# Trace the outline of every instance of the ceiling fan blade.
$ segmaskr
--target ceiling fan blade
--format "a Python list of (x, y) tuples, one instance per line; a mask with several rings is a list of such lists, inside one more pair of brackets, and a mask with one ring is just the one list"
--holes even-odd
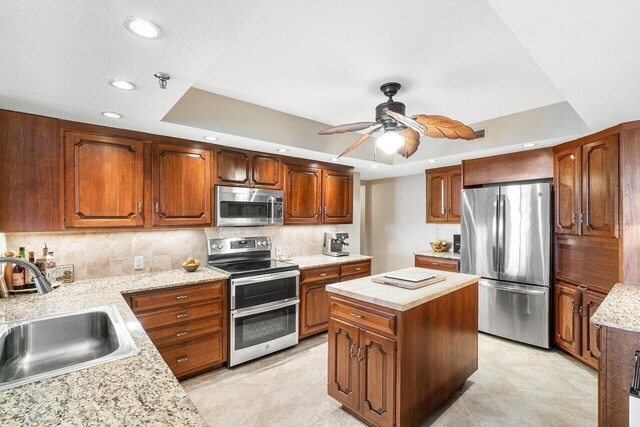
[(393, 111), (389, 109), (384, 109), (384, 113), (391, 117), (399, 123), (408, 127), (418, 132), (422, 133), (426, 131), (426, 127), (415, 120)]
[(333, 127), (327, 128), (317, 133), (320, 135), (326, 135), (343, 133), (350, 132), (354, 132), (366, 129), (377, 124), (376, 122), (357, 122), (355, 123), (345, 124)]
[(420, 143), (420, 134), (412, 129), (406, 128), (399, 132), (405, 138), (405, 144), (396, 152), (401, 155), (406, 159), (408, 158), (416, 152)]
[(379, 125), (367, 133), (363, 135), (352, 145), (348, 148), (341, 154), (337, 157), (339, 158), (346, 155), (347, 154), (353, 150), (366, 141), (373, 135), (378, 131), (379, 131), (382, 126), (383, 125)]
[(412, 117), (415, 120), (426, 127), (426, 131), (421, 133), (427, 136), (438, 138), (459, 139), (471, 140), (476, 138), (475, 131), (471, 128), (460, 121), (454, 120), (444, 116), (436, 115), (431, 115), (419, 114)]

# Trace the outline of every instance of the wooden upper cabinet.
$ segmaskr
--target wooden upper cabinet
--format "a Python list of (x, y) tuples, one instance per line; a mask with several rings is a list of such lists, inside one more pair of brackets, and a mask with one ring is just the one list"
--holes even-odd
[(394, 425), (395, 417), (395, 380), (396, 358), (396, 342), (387, 338), (361, 328), (359, 340), (360, 346), (357, 354), (360, 364), (359, 380), (360, 408), (362, 415), (376, 425), (390, 427)]
[(320, 169), (295, 165), (285, 165), (284, 194), (284, 222), (287, 224), (316, 224), (321, 223), (322, 181), (322, 170)]
[(218, 148), (216, 151), (216, 175), (215, 184), (231, 186), (248, 186), (250, 183), (250, 153), (244, 151), (225, 148)]
[(582, 234), (586, 236), (618, 237), (618, 134), (583, 145), (582, 149)]
[(580, 184), (581, 175), (580, 146), (558, 152), (554, 154), (555, 206), (555, 232), (559, 234), (580, 235), (581, 183)]
[(170, 144), (154, 144), (152, 154), (153, 226), (188, 225), (211, 225), (212, 209), (211, 194), (212, 190), (211, 179), (211, 152), (207, 150)]
[(430, 223), (460, 223), (461, 219), (462, 170), (460, 166), (449, 167), (426, 171), (426, 221)]
[(322, 170), (322, 176), (323, 210), (322, 219), (324, 223), (343, 224), (352, 223), (353, 219), (353, 177), (351, 173), (326, 170)]
[(580, 335), (581, 327), (579, 309), (581, 305), (581, 293), (573, 286), (556, 283), (554, 289), (555, 330), (555, 343), (562, 348), (574, 354), (580, 354), (581, 346), (581, 339)]
[(460, 222), (462, 214), (461, 205), (461, 196), (463, 179), (461, 168), (448, 172), (448, 197), (449, 203), (448, 220), (451, 222)]
[(144, 143), (139, 140), (80, 132), (66, 131), (64, 137), (65, 211), (66, 227), (74, 228), (91, 227), (123, 227), (142, 226), (144, 222), (143, 216), (144, 174)]
[(251, 153), (251, 186), (254, 187), (272, 189), (282, 189), (282, 161), (277, 157), (259, 153)]

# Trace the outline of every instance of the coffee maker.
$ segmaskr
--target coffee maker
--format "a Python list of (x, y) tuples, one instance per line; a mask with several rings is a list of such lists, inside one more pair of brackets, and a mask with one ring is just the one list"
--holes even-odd
[(349, 253), (343, 250), (344, 246), (350, 245), (345, 240), (349, 238), (349, 234), (345, 232), (325, 232), (323, 250), (324, 255), (332, 256), (336, 257), (349, 255)]

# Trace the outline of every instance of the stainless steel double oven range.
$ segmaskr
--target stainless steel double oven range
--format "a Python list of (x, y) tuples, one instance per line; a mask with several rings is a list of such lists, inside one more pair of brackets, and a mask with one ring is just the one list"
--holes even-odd
[(230, 275), (229, 304), (230, 309), (229, 348), (229, 367), (233, 366), (294, 345), (298, 344), (299, 287), (299, 267), (293, 263), (271, 259), (271, 241), (269, 237), (244, 237), (242, 238), (210, 239), (208, 243), (208, 263), (209, 267)]

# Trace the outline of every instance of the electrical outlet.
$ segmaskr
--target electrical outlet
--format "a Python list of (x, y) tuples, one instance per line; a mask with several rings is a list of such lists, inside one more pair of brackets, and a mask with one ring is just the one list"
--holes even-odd
[(275, 252), (276, 256), (281, 256), (282, 254), (282, 247), (280, 246), (275, 246)]
[(134, 270), (139, 270), (144, 268), (144, 263), (143, 256), (134, 256)]

